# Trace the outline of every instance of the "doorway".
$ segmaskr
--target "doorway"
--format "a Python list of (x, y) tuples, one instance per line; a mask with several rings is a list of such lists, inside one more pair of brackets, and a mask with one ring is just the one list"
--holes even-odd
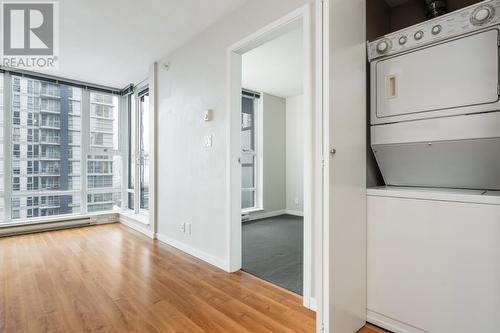
[[(319, 276), (320, 267), (313, 265), (313, 211), (318, 207), (321, 212), (321, 197), (313, 198), (312, 191), (319, 177), (321, 185), (321, 171), (316, 168), (318, 164), (314, 142), (321, 128), (313, 109), (311, 79), (309, 7), (305, 6), (233, 46), (228, 49), (230, 79), (229, 92), (230, 114), (228, 126), (230, 133), (228, 167), (229, 188), (228, 225), (230, 257), (229, 261), (230, 271), (237, 271), (242, 269), (303, 296), (304, 306), (315, 310), (313, 284)], [(300, 116), (293, 126), (286, 122), (293, 119), (293, 112)], [(301, 132), (301, 139), (296, 139), (297, 129)], [(276, 75), (276, 69), (282, 70), (285, 74)], [(295, 48), (287, 52), (286, 45), (290, 45)], [(321, 225), (320, 214), (315, 222)], [(290, 74), (295, 74), (299, 79), (290, 78)], [(269, 55), (274, 48), (274, 59)], [(295, 91), (291, 82), (297, 82)]]
[(303, 49), (303, 33), (302, 26), (298, 25), (269, 41), (247, 52), (242, 55), (241, 157), (242, 239), (242, 270), (295, 293), (303, 296), (303, 248), (304, 212), (303, 208), (304, 196), (304, 124)]

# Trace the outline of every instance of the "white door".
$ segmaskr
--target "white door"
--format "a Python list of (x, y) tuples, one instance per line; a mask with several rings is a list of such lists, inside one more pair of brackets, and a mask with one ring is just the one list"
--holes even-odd
[[(326, 49), (323, 59), (326, 68), (324, 81), (325, 107), (325, 145), (324, 149), (326, 186), (325, 191), (324, 261), (324, 282), (325, 332), (336, 333), (355, 333), (365, 324), (366, 316), (366, 134), (366, 41), (365, 21), (366, 0), (329, 0), (323, 18), (326, 25), (323, 30), (329, 35), (324, 41)], [(329, 150), (336, 149), (334, 154)]]

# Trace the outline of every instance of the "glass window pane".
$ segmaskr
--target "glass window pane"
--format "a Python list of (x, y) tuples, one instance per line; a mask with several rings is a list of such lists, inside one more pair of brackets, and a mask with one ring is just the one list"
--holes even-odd
[(140, 209), (149, 209), (149, 156), (150, 152), (149, 137), (150, 133), (149, 128), (149, 95), (143, 95), (140, 99), (140, 105), (139, 109), (140, 113), (140, 126), (139, 130), (140, 138), (140, 168), (139, 172), (140, 176)]
[[(135, 136), (136, 130), (136, 117), (135, 98), (133, 94), (131, 94), (129, 102), (130, 102), (129, 115), (129, 128), (128, 135), (129, 133), (128, 152), (128, 161), (129, 159), (128, 168), (128, 189), (135, 189), (135, 181), (136, 151), (135, 142), (136, 134)], [(133, 205), (128, 207), (131, 209), (135, 209)]]
[(256, 205), (256, 190), (248, 190), (257, 188), (256, 171), (256, 164), (257, 160), (255, 155), (257, 146), (256, 137), (256, 115), (257, 101), (254, 97), (242, 96), (241, 130), (241, 150), (242, 154), (240, 159), (242, 176), (241, 180), (242, 194), (241, 192), (242, 200), (242, 209), (254, 208)]
[(13, 77), (12, 78), (12, 121), (11, 125), (12, 133), (12, 148), (11, 152), (12, 168), (12, 220), (67, 214), (80, 213), (80, 196), (79, 192), (81, 188), (79, 171), (81, 166), (81, 122), (79, 114), (73, 114), (72, 110), (81, 108), (81, 89), (30, 78)]
[(246, 209), (255, 207), (255, 192), (253, 191), (242, 191), (242, 209)]
[(97, 149), (98, 153), (88, 155), (87, 160), (87, 208), (89, 212), (104, 211), (119, 209), (121, 205), (121, 156), (114, 155), (114, 151), (118, 150), (118, 139), (119, 135), (118, 126), (119, 122), (118, 115), (118, 97), (111, 94), (96, 92), (90, 92), (90, 145), (91, 149)]
[(134, 209), (134, 194), (129, 192), (128, 195), (128, 208), (130, 209)]
[(91, 104), (90, 117), (91, 147), (96, 148), (102, 148), (112, 150), (118, 150), (118, 97), (110, 94), (91, 92), (90, 97), (90, 106)]
[(254, 188), (255, 186), (255, 156), (249, 155), (244, 155), (241, 157), (242, 179), (242, 183), (241, 185), (243, 189), (248, 188)]
[(255, 149), (255, 100), (252, 98), (243, 97), (242, 100), (241, 128), (241, 139), (242, 151), (254, 151)]
[(117, 156), (102, 154), (104, 155), (89, 155), (87, 159), (87, 208), (89, 212), (104, 211), (118, 209), (121, 205), (121, 157)]

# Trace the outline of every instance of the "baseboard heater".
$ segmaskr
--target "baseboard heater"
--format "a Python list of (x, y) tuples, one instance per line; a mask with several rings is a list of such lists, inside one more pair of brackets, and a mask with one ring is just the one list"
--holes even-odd
[(22, 224), (11, 226), (4, 226), (0, 227), (0, 238), (5, 237), (25, 234), (41, 232), (73, 228), (98, 224), (96, 220), (89, 217), (87, 218), (78, 218), (58, 221), (38, 223), (28, 224)]

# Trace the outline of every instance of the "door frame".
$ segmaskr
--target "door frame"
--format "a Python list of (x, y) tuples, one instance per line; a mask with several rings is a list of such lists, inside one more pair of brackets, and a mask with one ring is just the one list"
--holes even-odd
[[(317, 121), (321, 116), (322, 110), (312, 106), (318, 104), (313, 102), (313, 72), (318, 69), (313, 68), (312, 56), (313, 47), (311, 31), (311, 5), (307, 4), (234, 44), (227, 49), (228, 96), (227, 105), (229, 112), (227, 119), (227, 137), (229, 138), (227, 146), (227, 218), (227, 271), (234, 272), (240, 270), (242, 266), (242, 233), (241, 210), (241, 170), (238, 160), (241, 153), (240, 122), (242, 81), (242, 55), (296, 27), (302, 26), (304, 61), (303, 71), (304, 77), (304, 103), (306, 114), (304, 125), (304, 261), (304, 306), (316, 311), (317, 303), (313, 294), (313, 285), (321, 286), (317, 281), (321, 275), (321, 264), (313, 264), (314, 254), (321, 250), (320, 242), (313, 242), (313, 238), (321, 240), (317, 235), (322, 228), (321, 209), (322, 198), (313, 198), (313, 190), (321, 176), (321, 155), (321, 149), (315, 149), (317, 142), (317, 137), (321, 138), (322, 124)], [(316, 288), (316, 294), (320, 294), (320, 288)]]

